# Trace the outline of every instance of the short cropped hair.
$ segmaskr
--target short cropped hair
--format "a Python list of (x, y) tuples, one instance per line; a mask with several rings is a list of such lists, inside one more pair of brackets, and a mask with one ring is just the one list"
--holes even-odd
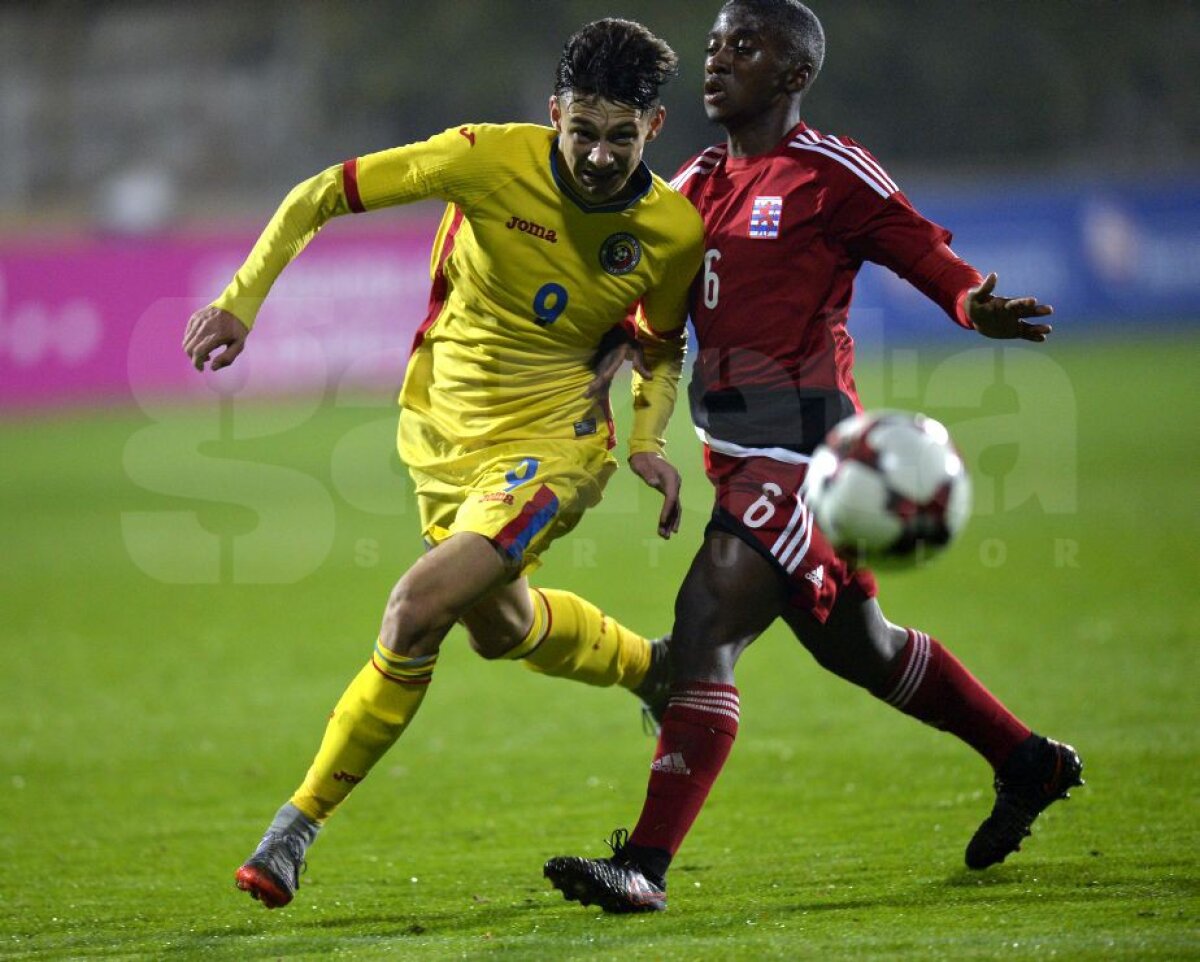
[(657, 105), (659, 98), (659, 88), (677, 73), (678, 57), (669, 45), (637, 22), (607, 17), (585, 25), (567, 40), (556, 70), (555, 95), (595, 96), (642, 110)]
[(819, 72), (825, 58), (825, 35), (820, 21), (810, 8), (798, 0), (727, 0), (721, 10), (737, 7), (750, 11), (757, 17), (773, 36), (780, 38), (784, 46), (784, 52), (793, 65), (811, 63), (813, 80)]

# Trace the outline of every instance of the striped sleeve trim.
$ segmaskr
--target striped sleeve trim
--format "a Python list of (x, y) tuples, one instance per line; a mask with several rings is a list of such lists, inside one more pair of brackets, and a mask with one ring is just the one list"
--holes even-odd
[(342, 166), (343, 178), (343, 188), (350, 210), (355, 213), (365, 212), (365, 207), (362, 202), (359, 190), (357, 165), (359, 158), (353, 158), (344, 162)]
[(679, 173), (669, 184), (673, 189), (680, 190), (694, 176), (699, 175), (703, 176), (709, 174), (720, 162), (727, 151), (726, 145), (719, 145), (708, 148), (704, 151), (686, 168)]
[(845, 142), (834, 136), (819, 136), (811, 130), (805, 130), (789, 143), (790, 147), (801, 149), (821, 154), (832, 159), (854, 173), (882, 197), (886, 198), (897, 192), (899, 188), (878, 163), (862, 148)]

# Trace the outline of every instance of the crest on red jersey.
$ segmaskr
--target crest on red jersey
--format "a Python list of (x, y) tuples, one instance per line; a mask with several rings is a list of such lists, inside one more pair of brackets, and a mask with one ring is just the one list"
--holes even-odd
[(749, 226), (749, 237), (759, 239), (775, 239), (779, 237), (783, 205), (783, 199), (779, 196), (756, 196), (753, 202)]

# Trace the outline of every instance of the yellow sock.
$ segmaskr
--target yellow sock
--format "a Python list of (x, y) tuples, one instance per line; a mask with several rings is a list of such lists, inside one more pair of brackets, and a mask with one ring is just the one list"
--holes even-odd
[(416, 713), (426, 692), (437, 659), (436, 655), (410, 659), (395, 654), (378, 643), (371, 660), (352, 681), (331, 713), (320, 748), (301, 786), (290, 800), (302, 813), (319, 823), (323, 823), (399, 737)]
[(531, 589), (534, 612), (534, 622), (526, 639), (507, 654), (510, 659), (523, 658), (526, 666), (537, 672), (553, 676), (570, 678), (597, 686), (619, 685), (632, 690), (644, 680), (651, 660), (650, 642), (605, 615), (591, 603), (569, 592), (550, 589)]

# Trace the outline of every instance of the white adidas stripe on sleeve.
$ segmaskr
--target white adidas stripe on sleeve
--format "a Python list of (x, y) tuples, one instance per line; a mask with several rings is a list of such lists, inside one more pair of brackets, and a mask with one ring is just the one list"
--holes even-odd
[(861, 148), (847, 146), (832, 136), (819, 138), (811, 131), (804, 131), (795, 139), (790, 142), (789, 146), (818, 153), (831, 158), (855, 174), (882, 197), (888, 197), (899, 189), (876, 162), (872, 160)]

